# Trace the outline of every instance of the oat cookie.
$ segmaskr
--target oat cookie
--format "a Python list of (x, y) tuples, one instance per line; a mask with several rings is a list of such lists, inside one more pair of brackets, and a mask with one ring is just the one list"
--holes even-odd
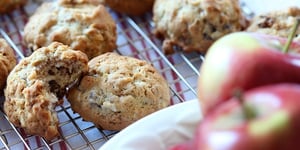
[(27, 2), (27, 0), (0, 0), (0, 14), (2, 14), (10, 12), (17, 8), (26, 4)]
[(153, 6), (154, 0), (100, 0), (106, 5), (107, 5), (114, 10), (121, 13), (125, 13), (131, 15), (137, 15), (135, 16), (141, 15), (147, 12), (150, 12)]
[(35, 50), (43, 46), (48, 46), (52, 41), (57, 41), (70, 46), (72, 49), (79, 50), (87, 54), (90, 59), (103, 53), (113, 51), (116, 47), (116, 39), (117, 35), (116, 30), (116, 25), (114, 21), (111, 16), (103, 5), (96, 5), (95, 3), (91, 3), (91, 0), (62, 0), (57, 2), (56, 1), (43, 3), (37, 10), (34, 15), (30, 17), (30, 18), (24, 29), (24, 39), (28, 46), (34, 50)]
[[(295, 24), (297, 16), (298, 17), (300, 17), (300, 8), (296, 7), (292, 7), (286, 10), (269, 12), (265, 14), (261, 14), (254, 17), (250, 24), (250, 25), (247, 29), (247, 31), (252, 32), (256, 32), (273, 35), (282, 37), (287, 38), (289, 35), (293, 25)], [(299, 27), (296, 33), (296, 37), (293, 39), (300, 42), (300, 29)]]
[(154, 33), (159, 37), (164, 38), (163, 45), (163, 50), (167, 53), (172, 53), (174, 50), (174, 46), (180, 47), (184, 51), (195, 51), (206, 52), (208, 47), (216, 40), (226, 34), (237, 31), (240, 31), (246, 28), (247, 24), (247, 20), (243, 15), (241, 9), (239, 5), (239, 0), (156, 0), (153, 7), (153, 19), (155, 26)]
[(87, 72), (88, 66), (87, 67), (88, 60), (87, 56), (82, 52), (73, 50), (67, 46), (60, 43), (54, 42), (47, 47), (43, 47), (32, 53), (32, 55), (21, 60), (12, 71), (7, 78), (7, 86), (5, 90), (5, 95), (4, 110), (10, 120), (15, 126), (23, 128), (27, 134), (38, 135), (43, 137), (48, 140), (55, 138), (59, 134), (58, 129), (58, 119), (54, 107), (63, 102), (63, 97), (68, 86), (77, 80), (83, 74)]
[(151, 65), (144, 61), (136, 59), (131, 57), (123, 56), (113, 53), (107, 53), (96, 57), (89, 62), (89, 73), (83, 77), (79, 84), (75, 86), (68, 92), (67, 97), (71, 104), (72, 109), (81, 115), (84, 120), (92, 122), (103, 129), (112, 130), (120, 130), (124, 128), (139, 119), (160, 109), (167, 107), (170, 103), (170, 95), (168, 85), (166, 81)]
[(13, 50), (4, 39), (0, 38), (0, 93), (2, 93), (2, 91), (4, 88), (6, 83), (6, 79), (8, 75), (13, 68), (16, 64), (16, 58)]

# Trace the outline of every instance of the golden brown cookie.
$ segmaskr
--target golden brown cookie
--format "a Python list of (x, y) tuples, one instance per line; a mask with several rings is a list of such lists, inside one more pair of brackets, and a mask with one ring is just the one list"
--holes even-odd
[(16, 57), (14, 53), (14, 51), (8, 44), (4, 39), (0, 38), (0, 89), (1, 93), (5, 86), (7, 77), (10, 72), (16, 64)]
[(15, 126), (23, 128), (27, 134), (38, 135), (43, 137), (48, 140), (55, 138), (59, 134), (58, 127), (58, 119), (54, 108), (63, 101), (63, 97), (68, 86), (78, 80), (83, 74), (87, 72), (88, 66), (87, 67), (88, 60), (87, 56), (82, 52), (73, 50), (67, 46), (60, 43), (54, 42), (47, 47), (43, 47), (33, 52), (31, 56), (23, 59), (16, 66), (9, 75), (7, 79), (7, 86), (5, 90), (5, 95), (4, 110), (10, 120)]
[(116, 11), (121, 13), (125, 13), (131, 15), (137, 15), (135, 16), (141, 15), (147, 12), (150, 12), (153, 6), (154, 0), (102, 0), (102, 4), (103, 3), (111, 8)]
[(101, 4), (101, 0), (57, 0), (60, 2), (58, 3), (65, 4), (69, 4), (73, 5), (80, 4), (86, 4), (87, 3), (97, 5)]
[(155, 69), (152, 65), (144, 61), (136, 59), (131, 57), (123, 56), (113, 53), (107, 53), (96, 57), (89, 62), (89, 73), (85, 76), (82, 79), (78, 85), (71, 88), (67, 95), (69, 101), (73, 110), (81, 115), (84, 120), (92, 122), (103, 129), (112, 130), (120, 130), (141, 118), (149, 114), (166, 107), (170, 104), (170, 95), (168, 85), (166, 81)]
[(221, 37), (229, 33), (242, 30), (246, 28), (247, 22), (246, 18), (243, 15), (241, 9), (239, 5), (239, 0), (156, 0), (154, 4), (153, 11), (153, 19), (155, 26), (154, 33), (159, 37), (164, 38), (163, 45), (163, 50), (167, 53), (172, 53), (174, 50), (174, 46), (180, 47), (184, 51), (193, 51), (206, 52), (208, 47), (216, 40)]
[[(247, 31), (252, 32), (256, 32), (273, 35), (282, 37), (287, 38), (290, 33), (292, 28), (296, 21), (297, 17), (299, 18), (300, 16), (300, 8), (296, 7), (292, 7), (290, 8), (285, 10), (279, 11), (274, 11), (263, 14), (258, 15), (254, 17), (250, 24), (250, 25), (247, 29)], [(296, 37), (293, 39), (299, 41), (300, 41), (300, 29), (299, 27), (296, 33)]]
[(27, 0), (0, 0), (0, 14), (7, 13), (12, 11), (17, 8), (26, 4), (27, 2)]
[(31, 16), (29, 20), (24, 29), (24, 39), (28, 46), (34, 50), (35, 50), (43, 46), (47, 46), (54, 41), (57, 41), (70, 46), (72, 49), (79, 50), (87, 54), (90, 59), (103, 53), (113, 51), (116, 47), (116, 25), (114, 21), (103, 5), (97, 5), (93, 4), (90, 0), (78, 0), (74, 1), (68, 0), (63, 0), (58, 2), (55, 1), (42, 4), (37, 10), (33, 16)]

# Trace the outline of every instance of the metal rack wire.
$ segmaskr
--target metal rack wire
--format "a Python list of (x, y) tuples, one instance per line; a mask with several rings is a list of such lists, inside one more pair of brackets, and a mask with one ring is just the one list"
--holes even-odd
[[(203, 55), (196, 52), (188, 53), (177, 52), (171, 55), (166, 55), (161, 52), (161, 41), (155, 38), (151, 33), (153, 26), (151, 19), (151, 14), (147, 14), (142, 17), (135, 17), (131, 18), (127, 16), (110, 11), (117, 24), (117, 28), (118, 38), (117, 43), (118, 47), (115, 51), (120, 54), (145, 60), (153, 64), (154, 67), (165, 77), (169, 84), (170, 90), (172, 95), (171, 99), (173, 104), (196, 98), (196, 81), (199, 75), (199, 68), (204, 59)], [(3, 112), (2, 105), (0, 103), (0, 150), (7, 149), (88, 149), (97, 149), (103, 145), (108, 140), (115, 135), (118, 131), (112, 131), (102, 130), (94, 126), (92, 123), (83, 121), (79, 115), (73, 112), (68, 102), (65, 100), (63, 105), (56, 108), (60, 123), (59, 124), (61, 136), (53, 141), (47, 141), (40, 137), (28, 135), (25, 134), (23, 130), (13, 126)], [(40, 2), (39, 0), (34, 1), (30, 1), (30, 6), (22, 8), (6, 15), (0, 16), (0, 37), (5, 38), (15, 51), (18, 58), (16, 59), (20, 60), (30, 54), (30, 52), (22, 41), (23, 28), (26, 22)], [(0, 97), (0, 102), (3, 103), (4, 99), (3, 94)]]

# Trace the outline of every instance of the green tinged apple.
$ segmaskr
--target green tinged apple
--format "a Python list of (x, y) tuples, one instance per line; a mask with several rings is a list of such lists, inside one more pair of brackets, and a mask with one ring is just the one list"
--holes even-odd
[(276, 131), (283, 132), (286, 130), (288, 130), (289, 126), (288, 126), (290, 121), (289, 114), (285, 111), (279, 111), (277, 112), (276, 112), (271, 116), (270, 117), (263, 120), (253, 121), (254, 122), (249, 125), (249, 132), (254, 136), (261, 137), (270, 133), (273, 131)]

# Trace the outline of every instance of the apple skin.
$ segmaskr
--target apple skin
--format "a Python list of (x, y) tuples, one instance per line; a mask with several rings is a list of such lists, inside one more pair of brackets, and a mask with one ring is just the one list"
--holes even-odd
[(227, 35), (216, 41), (209, 49), (205, 57), (205, 59), (200, 69), (200, 76), (198, 79), (198, 96), (204, 116), (215, 107), (231, 97), (235, 89), (247, 90), (259, 86), (270, 84), (286, 82), (293, 83), (300, 83), (300, 43), (292, 42), (288, 53), (283, 53), (281, 50), (286, 42), (286, 39), (273, 36), (255, 33), (239, 32), (235, 32)]
[[(300, 93), (300, 85), (296, 84), (284, 83), (285, 84), (266, 85), (246, 91), (243, 96), (244, 102), (255, 111), (256, 115), (253, 119), (246, 119), (243, 114), (242, 111), (241, 103), (234, 97), (225, 102), (209, 113), (199, 125), (192, 143), (189, 147), (194, 150), (283, 150), (300, 149), (300, 99), (299, 101)], [(184, 146), (188, 148), (187, 149), (177, 146), (177, 150), (189, 150), (188, 146)]]
[(300, 149), (300, 99), (299, 101), (300, 93), (300, 84), (284, 83), (279, 83), (281, 84), (268, 85), (255, 88), (245, 92), (243, 96), (244, 102), (255, 111), (256, 115), (253, 119), (246, 119), (243, 114), (241, 104), (235, 97), (228, 100), (213, 110), (200, 122), (194, 138), (190, 141), (176, 145), (170, 148), (170, 150), (249, 150), (281, 150)]

